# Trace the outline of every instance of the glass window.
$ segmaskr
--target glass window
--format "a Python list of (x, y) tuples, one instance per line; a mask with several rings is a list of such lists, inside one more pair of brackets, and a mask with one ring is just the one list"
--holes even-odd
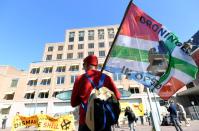
[(88, 51), (88, 55), (94, 55), (94, 51), (90, 51), (89, 53)]
[(102, 29), (98, 30), (98, 39), (104, 39), (104, 31), (105, 30)]
[(69, 35), (69, 42), (74, 42), (75, 32), (70, 32)]
[(113, 73), (113, 77), (114, 81), (122, 80), (122, 74), (120, 73)]
[(108, 30), (108, 37), (110, 38), (114, 38), (114, 30), (115, 29), (111, 28), (109, 29)]
[(94, 40), (94, 30), (89, 30), (88, 33), (88, 40)]
[(130, 88), (129, 89), (129, 90), (132, 94), (139, 93), (139, 88), (137, 87), (132, 87)]
[(73, 59), (73, 53), (68, 53), (67, 55), (67, 59)]
[(74, 66), (70, 66), (69, 71), (79, 71), (79, 65), (72, 65)]
[(83, 52), (79, 52), (78, 55), (78, 59), (80, 59), (84, 57)]
[(43, 73), (52, 73), (53, 67), (45, 67), (43, 71)]
[(121, 93), (121, 97), (130, 97), (131, 96), (131, 92), (128, 91), (123, 89), (119, 89), (120, 93)]
[(71, 78), (71, 83), (74, 83), (76, 78), (78, 77), (76, 75), (72, 75)]
[(84, 31), (79, 31), (79, 41), (84, 41)]
[(73, 45), (68, 45), (68, 50), (73, 50)]
[(44, 79), (41, 81), (41, 85), (50, 85), (51, 81), (50, 77), (49, 79)]
[(20, 79), (16, 78), (18, 79), (12, 79), (11, 84), (10, 88), (11, 87), (17, 87), (18, 81)]
[(47, 61), (52, 60), (52, 55), (47, 55), (46, 58)]
[(99, 56), (101, 57), (105, 56), (105, 51), (99, 51)]
[(48, 98), (49, 92), (43, 92), (39, 93), (39, 96), (37, 97), (42, 98)]
[(29, 86), (36, 86), (37, 85), (37, 81), (39, 80), (36, 79), (34, 80), (29, 80), (28, 83)]
[(24, 98), (29, 99), (34, 99), (35, 92), (33, 93), (26, 93), (24, 97)]
[(62, 51), (63, 50), (63, 46), (58, 46), (58, 51)]
[(84, 44), (78, 44), (78, 49), (83, 49), (84, 48)]
[(63, 84), (64, 84), (65, 80), (65, 77), (64, 76), (60, 76), (58, 77), (57, 78), (57, 83), (58, 85)]
[(99, 48), (105, 47), (104, 42), (99, 42)]
[(29, 73), (34, 74), (38, 74), (40, 72), (40, 68), (32, 68), (31, 72)]
[(94, 48), (94, 43), (89, 43), (88, 46), (89, 49)]
[(62, 58), (62, 54), (57, 54), (57, 60), (61, 60)]
[(53, 50), (53, 46), (49, 46), (51, 47), (48, 47), (48, 52), (52, 52)]
[(56, 70), (56, 72), (65, 72), (66, 67), (64, 66), (58, 66)]

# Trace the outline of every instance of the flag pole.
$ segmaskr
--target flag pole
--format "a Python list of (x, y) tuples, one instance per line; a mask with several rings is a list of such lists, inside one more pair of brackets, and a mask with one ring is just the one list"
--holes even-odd
[(124, 21), (126, 16), (131, 4), (133, 1), (134, 0), (130, 0), (130, 1), (125, 11), (125, 13), (123, 17), (122, 21), (119, 27), (115, 37), (114, 38), (113, 42), (110, 48), (105, 60), (103, 66), (101, 70), (102, 73), (104, 69), (110, 54), (110, 52), (111, 52), (113, 47), (116, 42), (116, 40), (118, 36), (121, 29), (121, 27)]
[(157, 116), (154, 111), (155, 111), (152, 105), (151, 95), (148, 87), (147, 89), (147, 93), (149, 101), (150, 108), (151, 112), (150, 110), (150, 114), (152, 121), (152, 126), (154, 130), (155, 128), (155, 131), (161, 131), (159, 123), (157, 120)]

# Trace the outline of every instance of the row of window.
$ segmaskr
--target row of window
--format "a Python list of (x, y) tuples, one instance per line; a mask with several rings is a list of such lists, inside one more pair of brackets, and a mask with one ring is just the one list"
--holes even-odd
[[(99, 29), (98, 32), (98, 38), (99, 40), (103, 40), (104, 38), (104, 33), (105, 35), (104, 30), (105, 29)], [(94, 40), (95, 36), (94, 38), (95, 34), (95, 31), (93, 30), (89, 30), (88, 33), (88, 40)], [(106, 31), (108, 31), (108, 38), (114, 38), (115, 36), (114, 29), (112, 28), (110, 28)], [(78, 41), (84, 41), (85, 31), (79, 31), (78, 34)], [(69, 40), (67, 41), (71, 42), (74, 42), (75, 34), (75, 32), (69, 32)]]
[[(48, 98), (49, 96), (49, 92), (41, 92), (38, 94), (38, 98)], [(24, 97), (26, 99), (34, 99), (35, 95), (35, 92), (31, 93), (26, 93)], [(70, 98), (71, 100), (71, 96), (72, 92), (70, 89), (69, 91), (67, 91), (65, 95), (66, 95), (65, 98), (69, 100)], [(55, 97), (59, 94), (63, 92), (64, 91), (55, 91), (52, 95), (52, 97)]]
[[(84, 58), (84, 53), (83, 52), (79, 52), (77, 55), (77, 59), (81, 59)], [(74, 59), (73, 53), (67, 53), (67, 59)], [(56, 60), (62, 60), (63, 58), (63, 54), (57, 54)], [(99, 51), (99, 57), (105, 57), (106, 53), (105, 55), (105, 51)], [(52, 56), (54, 55), (47, 55), (46, 57), (46, 61), (48, 61), (52, 60)], [(90, 51), (89, 50), (88, 55), (94, 55), (94, 51)]]
[[(56, 78), (56, 84), (59, 85), (66, 83), (65, 82), (65, 76), (60, 76)], [(51, 83), (51, 78), (45, 78), (47, 79), (42, 79), (40, 83), (40, 85), (50, 85)], [(29, 80), (27, 84), (27, 85), (31, 86), (35, 86), (38, 85), (38, 79), (33, 79), (35, 80)], [(76, 75), (72, 75), (71, 78), (70, 82), (72, 83), (70, 84), (74, 83), (75, 80), (77, 76)]]
[[(94, 43), (88, 43), (88, 49), (92, 49), (96, 48)], [(105, 43), (103, 42), (99, 42), (98, 45), (99, 48), (104, 48), (105, 47)], [(74, 45), (73, 44), (69, 44), (71, 45), (68, 45), (68, 50), (73, 50), (74, 49)], [(54, 47), (53, 46), (49, 46), (48, 48), (48, 52), (52, 52), (54, 49)], [(76, 48), (80, 49), (84, 49), (84, 44), (78, 44), (78, 47)], [(58, 46), (58, 52), (59, 51), (62, 51), (63, 50), (63, 46)], [(112, 42), (109, 42), (109, 48), (112, 44)], [(61, 50), (59, 48), (60, 47), (62, 47)]]

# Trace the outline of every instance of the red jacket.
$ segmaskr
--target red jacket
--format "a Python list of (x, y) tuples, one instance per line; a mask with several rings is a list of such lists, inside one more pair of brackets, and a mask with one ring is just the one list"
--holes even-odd
[[(88, 79), (83, 74), (79, 76), (78, 76), (76, 80), (75, 81), (72, 93), (71, 100), (71, 106), (73, 107), (77, 106), (81, 104), (81, 102), (87, 103), (88, 99), (93, 88), (93, 87)], [(104, 85), (102, 86), (106, 87), (112, 91), (113, 91), (117, 99), (120, 99), (121, 94), (120, 93), (118, 89), (116, 87), (112, 79), (107, 75), (104, 81)], [(95, 70), (88, 70), (87, 73), (91, 78), (95, 84), (96, 85), (98, 85), (99, 79), (100, 81), (101, 73), (102, 72)], [(85, 119), (86, 113), (82, 107), (83, 106), (80, 106), (79, 111), (79, 116), (80, 116), (79, 120), (79, 124), (81, 125), (85, 124)]]

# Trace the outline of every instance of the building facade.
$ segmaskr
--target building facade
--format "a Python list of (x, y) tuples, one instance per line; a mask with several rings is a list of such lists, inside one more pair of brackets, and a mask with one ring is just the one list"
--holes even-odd
[[(57, 114), (65, 113), (74, 110), (70, 105), (70, 100), (71, 92), (76, 77), (84, 72), (83, 67), (83, 59), (87, 56), (91, 54), (95, 54), (99, 59), (99, 70), (102, 68), (104, 61), (113, 42), (115, 36), (118, 29), (118, 25), (113, 25), (109, 26), (105, 26), (89, 28), (74, 29), (70, 29), (65, 32), (65, 42), (50, 43), (46, 43), (44, 51), (41, 61), (31, 63), (27, 72), (19, 71), (13, 67), (5, 66), (0, 66), (0, 101), (1, 117), (7, 114), (8, 118), (8, 125), (10, 125), (13, 117), (17, 112), (27, 116), (39, 113), (41, 110), (45, 113), (53, 116)], [(144, 90), (144, 86), (134, 81), (130, 81), (126, 79), (124, 75), (120, 74), (113, 74), (105, 72), (112, 77), (115, 83), (120, 90), (124, 91), (123, 96), (122, 102), (126, 102), (138, 104), (143, 103), (144, 105), (144, 111), (149, 110), (149, 105), (147, 96)], [(67, 91), (67, 100), (61, 100), (55, 97), (63, 91)], [(160, 106), (159, 101), (156, 105)], [(125, 91), (130, 91), (126, 93)]]

